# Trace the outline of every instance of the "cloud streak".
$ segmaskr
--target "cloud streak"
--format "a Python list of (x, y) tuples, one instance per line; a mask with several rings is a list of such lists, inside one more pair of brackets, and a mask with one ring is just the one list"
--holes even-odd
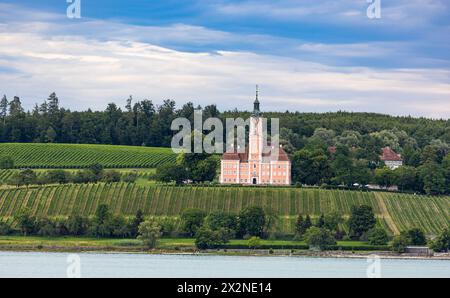
[[(162, 41), (169, 40), (173, 43), (202, 45), (213, 42), (219, 44), (240, 40), (242, 36), (226, 32), (188, 25), (176, 24), (165, 27), (152, 27), (129, 25), (105, 21), (87, 20), (76, 27), (70, 23), (63, 23), (53, 16), (47, 20), (41, 16), (35, 19), (30, 12), (28, 21), (15, 22), (8, 21), (6, 26), (0, 25), (0, 80), (2, 84), (2, 92), (10, 96), (19, 95), (28, 108), (46, 98), (50, 92), (56, 91), (65, 106), (75, 109), (104, 109), (108, 102), (120, 103), (132, 93), (136, 99), (150, 98), (158, 103), (167, 98), (172, 98), (180, 104), (189, 100), (202, 105), (215, 103), (222, 109), (250, 109), (256, 82), (262, 86), (261, 98), (264, 110), (319, 112), (342, 110), (378, 112), (383, 113), (450, 118), (450, 71), (446, 68), (386, 68), (346, 66), (338, 66), (307, 58), (307, 54), (317, 57), (333, 51), (335, 57), (368, 57), (396, 55), (395, 49), (403, 48), (401, 43), (384, 43), (330, 44), (306, 42), (292, 43), (292, 50), (299, 52), (298, 56), (289, 57), (246, 50), (188, 51), (160, 45)], [(280, 39), (267, 37), (266, 42), (277, 43)]]

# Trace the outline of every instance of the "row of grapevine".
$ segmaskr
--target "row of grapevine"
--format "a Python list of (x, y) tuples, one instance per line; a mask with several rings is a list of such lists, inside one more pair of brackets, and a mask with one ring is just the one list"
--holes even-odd
[(0, 144), (0, 156), (9, 156), (13, 158), (16, 168), (84, 168), (96, 163), (100, 164), (107, 168), (153, 168), (168, 163), (174, 163), (176, 159), (176, 155), (172, 152), (170, 148), (158, 148), (104, 145), (66, 144), (37, 144), (15, 143), (8, 143), (4, 144)]
[[(374, 193), (336, 190), (281, 188), (247, 188), (225, 187), (188, 187), (154, 186), (144, 187), (133, 184), (124, 183), (103, 184), (47, 186), (27, 189), (0, 189), (0, 217), (12, 217), (24, 206), (30, 208), (36, 216), (67, 216), (74, 212), (89, 216), (93, 215), (100, 204), (108, 204), (113, 212), (131, 217), (139, 209), (152, 216), (177, 218), (186, 208), (199, 208), (208, 212), (220, 210), (236, 214), (247, 206), (256, 205), (273, 210), (280, 218), (278, 225), (280, 231), (292, 231), (298, 214), (309, 214), (314, 218), (331, 211), (337, 211), (347, 218), (350, 214), (351, 206), (364, 204), (372, 206), (381, 224), (392, 231), (392, 227), (386, 222), (386, 218), (392, 219), (396, 230), (400, 231), (407, 228), (414, 227), (422, 228), (428, 234), (435, 234), (450, 224), (450, 197), (431, 197), (384, 193), (378, 193), (379, 199), (375, 198)], [(380, 197), (385, 208), (380, 208)]]
[[(400, 230), (416, 227), (423, 229), (426, 233), (431, 234), (435, 231), (445, 226), (450, 226), (450, 207), (448, 203), (448, 199), (443, 197), (425, 197), (409, 195), (400, 197), (399, 195), (394, 195), (388, 196), (384, 193), (384, 201), (388, 209), (391, 216)], [(437, 216), (437, 214), (442, 214), (442, 216)]]
[(0, 184), (7, 182), (11, 177), (14, 173), (14, 170), (0, 170)]

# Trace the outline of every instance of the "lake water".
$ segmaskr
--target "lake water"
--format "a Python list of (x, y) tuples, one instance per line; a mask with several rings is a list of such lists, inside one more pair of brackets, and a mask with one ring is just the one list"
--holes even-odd
[(68, 271), (70, 276), (93, 277), (170, 277), (186, 278), (207, 277), (223, 278), (230, 277), (238, 278), (251, 277), (257, 278), (300, 277), (367, 277), (368, 267), (371, 274), (380, 272), (382, 277), (450, 277), (450, 261), (436, 260), (403, 260), (381, 259), (378, 264), (377, 260), (357, 259), (349, 259), (290, 257), (250, 257), (203, 255), (157, 255), (135, 254), (112, 254), (82, 253), (78, 254), (56, 253), (0, 252), (0, 277), (55, 277), (62, 278), (67, 277)]

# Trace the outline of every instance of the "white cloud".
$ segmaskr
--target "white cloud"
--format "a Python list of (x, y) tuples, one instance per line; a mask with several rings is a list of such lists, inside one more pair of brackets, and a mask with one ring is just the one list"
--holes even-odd
[[(104, 109), (108, 102), (122, 103), (132, 93), (136, 99), (149, 98), (158, 103), (167, 98), (171, 98), (181, 104), (189, 100), (201, 105), (216, 104), (222, 109), (250, 109), (255, 85), (260, 83), (262, 106), (265, 110), (317, 111), (346, 110), (419, 115), (450, 118), (450, 71), (446, 69), (379, 69), (364, 67), (336, 67), (304, 60), (239, 51), (227, 51), (191, 53), (155, 45), (138, 34), (143, 31), (149, 39), (170, 38), (204, 43), (210, 39), (231, 40), (237, 39), (235, 35), (192, 26), (176, 25), (165, 28), (130, 26), (107, 22), (97, 22), (95, 27), (90, 28), (100, 36), (89, 35), (87, 24), (81, 24), (80, 31), (72, 30), (66, 31), (69, 25), (61, 26), (56, 30), (54, 24), (41, 20), (32, 22), (8, 23), (8, 27), (0, 26), (0, 71), (1, 91), (9, 96), (19, 95), (28, 108), (46, 98), (50, 92), (56, 91), (64, 106), (76, 109)], [(332, 45), (308, 43), (299, 49), (319, 54), (331, 50), (342, 56), (368, 52), (372, 55), (387, 55), (391, 54), (382, 43), (372, 48), (364, 44), (342, 45)], [(1, 71), (1, 68), (14, 71)]]
[[(121, 100), (133, 93), (138, 99), (147, 97), (158, 101), (171, 97), (181, 102), (191, 100), (203, 105), (216, 103), (223, 108), (238, 107), (242, 109), (250, 108), (254, 83), (262, 84), (262, 100), (265, 107), (278, 110), (282, 109), (314, 111), (323, 111), (340, 109), (373, 111), (400, 114), (421, 114), (448, 117), (450, 90), (449, 80), (450, 72), (445, 70), (376, 70), (365, 68), (337, 68), (291, 59), (240, 52), (221, 52), (217, 55), (206, 53), (186, 53), (137, 42), (103, 41), (69, 37), (48, 39), (35, 34), (25, 34), (1, 33), (0, 38), (0, 56), (9, 58), (0, 61), (1, 66), (16, 69), (16, 73), (0, 74), (4, 91), (9, 94), (18, 93), (30, 106), (33, 100), (42, 100), (52, 91), (56, 91), (63, 101), (73, 107), (103, 109), (107, 102)], [(427, 104), (425, 114), (416, 107)]]
[(321, 55), (334, 56), (355, 58), (356, 57), (384, 57), (388, 55), (392, 55), (405, 46), (405, 43), (389, 42), (370, 42), (366, 43), (360, 43), (338, 44), (309, 43), (305, 43), (299, 46), (298, 49), (299, 51), (312, 53), (316, 55)]

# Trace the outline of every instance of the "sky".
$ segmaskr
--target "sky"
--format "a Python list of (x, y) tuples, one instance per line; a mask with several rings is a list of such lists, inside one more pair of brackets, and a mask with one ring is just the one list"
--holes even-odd
[(8, 97), (19, 96), (27, 110), (46, 99), (51, 92), (56, 92), (62, 105), (73, 110), (103, 110), (110, 101), (122, 106), (131, 94), (135, 100), (150, 99), (159, 105), (165, 99), (174, 99), (179, 106), (191, 100), (196, 105), (216, 104), (220, 110), (237, 109), (250, 111), (255, 94), (255, 84), (259, 85), (262, 111), (330, 112), (340, 110), (450, 119), (450, 0), (381, 0), (381, 19), (372, 19), (366, 14), (371, 0), (155, 0), (80, 0), (81, 18), (69, 18), (67, 14), (68, 0), (0, 0), (0, 92)]

